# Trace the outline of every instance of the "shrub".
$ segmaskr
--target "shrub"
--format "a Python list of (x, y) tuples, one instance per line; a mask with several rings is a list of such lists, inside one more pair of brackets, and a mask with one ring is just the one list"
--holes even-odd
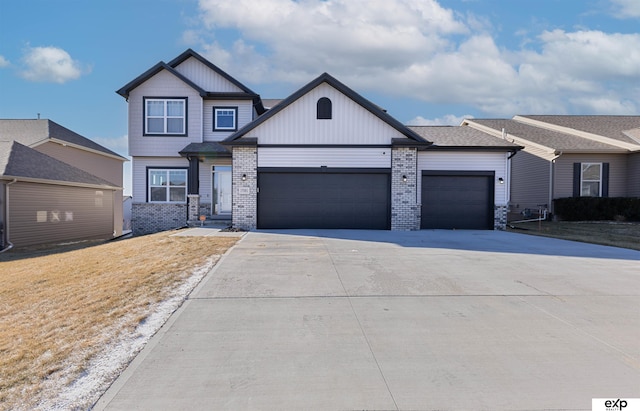
[(595, 197), (569, 197), (569, 198), (554, 199), (554, 209), (556, 216), (562, 220), (571, 221), (594, 221), (611, 220), (640, 221), (640, 198), (628, 197), (615, 197), (611, 198)]

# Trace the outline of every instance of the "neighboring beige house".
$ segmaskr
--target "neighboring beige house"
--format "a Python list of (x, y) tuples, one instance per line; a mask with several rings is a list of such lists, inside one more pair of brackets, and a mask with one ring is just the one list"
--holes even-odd
[[(107, 216), (110, 222), (109, 238), (122, 236), (123, 228), (122, 192), (123, 176), (123, 162), (128, 160), (99, 144), (68, 129), (48, 119), (2, 120), (0, 123), (0, 142), (15, 142), (34, 151), (45, 155), (49, 158), (57, 160), (85, 173), (79, 181), (62, 179), (65, 189), (56, 188), (56, 192), (41, 196), (31, 195), (31, 201), (40, 206), (48, 206), (37, 210), (53, 209), (52, 201), (62, 201), (67, 208), (73, 201), (78, 192), (69, 188), (72, 183), (88, 184), (92, 187), (110, 187), (100, 195), (109, 195), (108, 199), (103, 197), (101, 209), (104, 214), (98, 219), (101, 226)], [(59, 188), (60, 184), (51, 184), (51, 181), (56, 181), (65, 174), (47, 174), (47, 165), (54, 163), (48, 160), (41, 164), (29, 164), (33, 167), (39, 166), (37, 178), (50, 185), (49, 190), (53, 190), (53, 185)], [(3, 176), (4, 181), (11, 180), (3, 188), (15, 189), (12, 177), (30, 178), (29, 175), (13, 175), (5, 172)], [(41, 243), (47, 242), (51, 239), (58, 240), (56, 235), (51, 237), (41, 236)], [(69, 231), (67, 238), (75, 237), (77, 233), (75, 228)], [(3, 221), (5, 227), (13, 221), (5, 217)], [(14, 226), (12, 232), (15, 234), (19, 227)], [(105, 203), (110, 205), (108, 211), (104, 207)], [(35, 158), (33, 153), (25, 158)], [(82, 224), (92, 224), (90, 219)], [(66, 170), (72, 175), (78, 175), (76, 173)], [(10, 164), (15, 171), (16, 164)], [(105, 232), (101, 227), (100, 232)], [(91, 231), (90, 236), (95, 236)], [(39, 228), (44, 226), (40, 223)]]
[(618, 197), (640, 197), (640, 116), (582, 115), (521, 115), (508, 119), (471, 119), (463, 121), (463, 125), (500, 137), (524, 147), (512, 160), (511, 201), (510, 211), (513, 219), (545, 205), (553, 214), (553, 200), (559, 198), (585, 196)]

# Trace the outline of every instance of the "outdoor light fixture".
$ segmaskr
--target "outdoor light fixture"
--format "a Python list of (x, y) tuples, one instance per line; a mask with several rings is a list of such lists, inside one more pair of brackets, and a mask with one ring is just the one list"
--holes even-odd
[(402, 181), (405, 182), (407, 182), (407, 176), (405, 175), (402, 176)]
[(504, 180), (501, 176), (498, 180), (499, 184), (504, 184)]
[(243, 180), (241, 181), (246, 181), (247, 176), (245, 175), (247, 174), (243, 174), (241, 178)]

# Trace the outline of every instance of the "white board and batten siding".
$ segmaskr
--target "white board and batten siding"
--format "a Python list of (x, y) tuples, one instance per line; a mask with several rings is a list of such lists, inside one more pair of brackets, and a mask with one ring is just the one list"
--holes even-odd
[(10, 186), (10, 208), (8, 221), (10, 240), (15, 246), (21, 246), (70, 241), (84, 239), (105, 239), (113, 237), (114, 229), (113, 223), (114, 215), (114, 190), (46, 184), (19, 182)]
[[(175, 156), (179, 151), (192, 142), (202, 142), (202, 119), (203, 105), (201, 96), (191, 87), (166, 70), (162, 70), (132, 91), (129, 96), (129, 156)], [(188, 97), (187, 112), (187, 136), (144, 136), (144, 97), (150, 98), (157, 97), (167, 98), (178, 97)]]
[(258, 147), (258, 167), (320, 167), (325, 166), (331, 168), (385, 168), (389, 169), (391, 166), (391, 148), (375, 148), (365, 147), (361, 148), (349, 147), (340, 148), (328, 147), (311, 147), (307, 148), (295, 147)]
[(137, 157), (132, 159), (132, 174), (133, 178), (132, 185), (132, 199), (133, 203), (143, 203), (147, 201), (147, 168), (183, 168), (188, 169), (189, 164), (186, 158), (179, 157), (169, 158), (147, 157)]
[[(258, 126), (248, 134), (248, 137), (258, 137), (258, 145), (282, 144), (353, 145), (390, 145), (393, 138), (404, 137), (401, 133), (337, 90), (327, 84), (323, 83), (274, 115), (272, 119)], [(317, 101), (323, 97), (329, 98), (332, 103), (332, 119), (320, 120), (316, 119), (317, 109)]]
[(214, 107), (238, 107), (237, 120), (236, 118), (238, 130), (253, 120), (253, 101), (231, 100), (204, 100), (204, 141), (221, 141), (233, 133), (233, 131), (226, 131), (222, 132), (213, 130)]
[(194, 57), (190, 57), (175, 67), (175, 70), (187, 78), (206, 91), (223, 92), (243, 92), (243, 90), (210, 68)]
[[(418, 152), (418, 195), (420, 196), (422, 184), (422, 170), (450, 171), (495, 171), (495, 205), (507, 205), (509, 199), (507, 187), (508, 177), (508, 162), (507, 158), (510, 153), (498, 152), (462, 152), (452, 151), (448, 152), (440, 151), (426, 152)], [(501, 177), (505, 179), (505, 184), (498, 184), (497, 179)]]

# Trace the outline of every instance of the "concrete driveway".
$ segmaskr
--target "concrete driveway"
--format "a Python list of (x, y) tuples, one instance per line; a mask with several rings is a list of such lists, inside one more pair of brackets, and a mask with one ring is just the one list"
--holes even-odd
[(267, 409), (380, 410), (490, 409), (494, 410), (591, 409), (591, 398), (640, 397), (640, 252), (503, 232), (481, 231), (421, 231), (417, 232), (296, 230), (248, 233), (215, 268), (97, 404), (96, 409), (125, 410)]

